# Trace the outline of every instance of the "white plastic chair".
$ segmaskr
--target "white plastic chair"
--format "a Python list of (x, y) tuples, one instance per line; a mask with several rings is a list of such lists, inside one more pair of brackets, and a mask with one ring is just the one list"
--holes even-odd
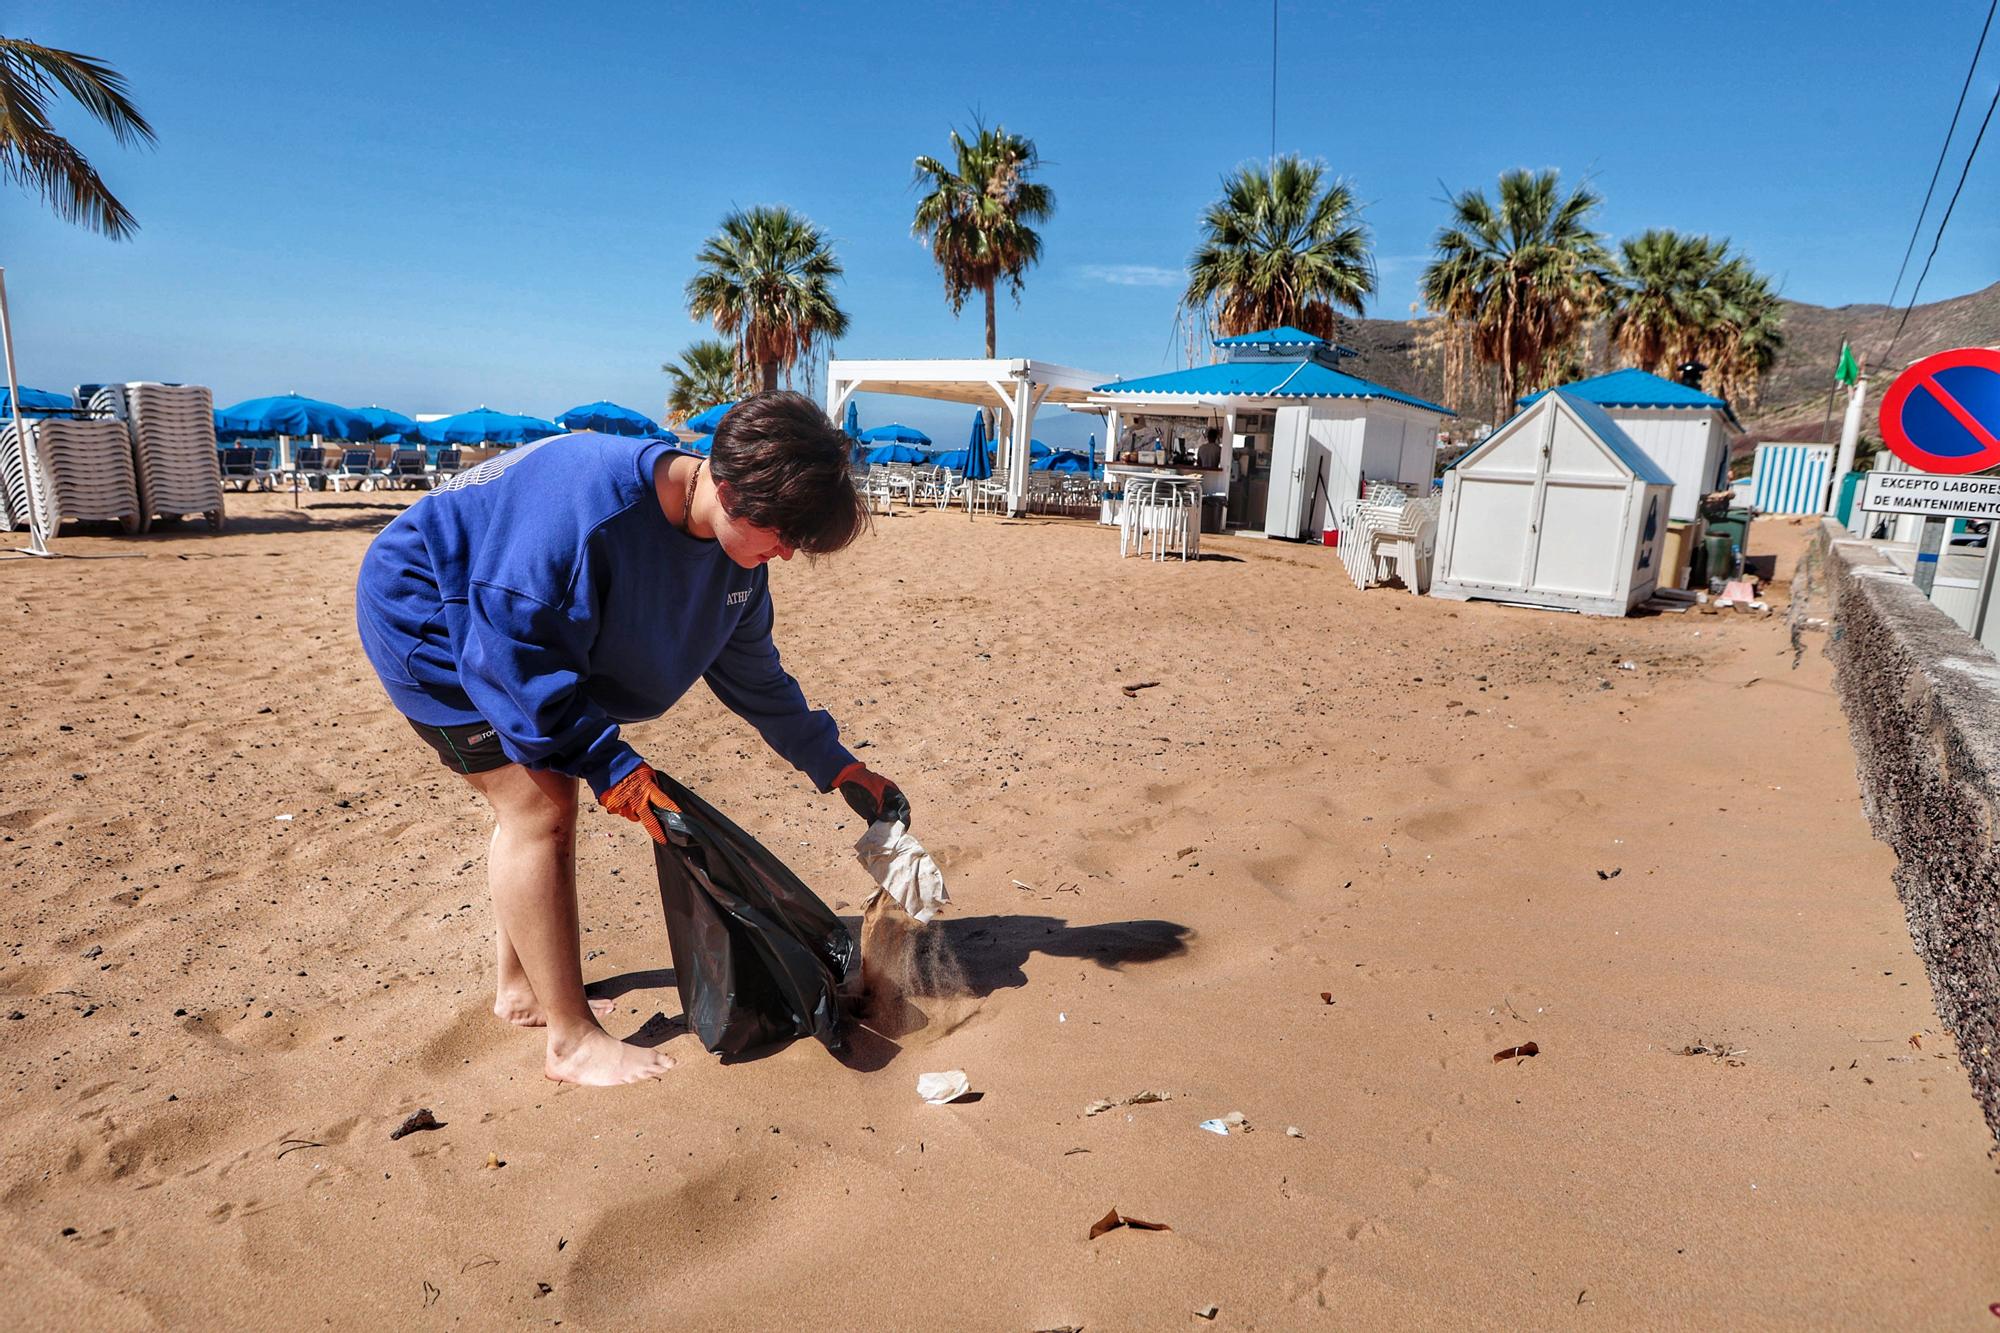
[(1412, 499), (1392, 510), (1378, 511), (1384, 519), (1371, 532), (1371, 556), (1378, 575), (1395, 575), (1413, 595), (1421, 595), (1427, 585), (1435, 544), (1439, 505), (1433, 498)]

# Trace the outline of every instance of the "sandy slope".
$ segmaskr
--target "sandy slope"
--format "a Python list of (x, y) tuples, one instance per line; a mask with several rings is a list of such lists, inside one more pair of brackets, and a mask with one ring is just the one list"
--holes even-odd
[[(613, 1030), (668, 1041), (683, 1063), (664, 1083), (603, 1093), (555, 1088), (540, 1077), (539, 1040), (492, 1019), (481, 813), (385, 706), (349, 629), (351, 570), (398, 496), (234, 499), (227, 536), (62, 539), (77, 561), (3, 564), (0, 964), (7, 1099), (0, 1276), (23, 1323), (397, 1326), (1174, 1328), (1212, 1302), (1217, 1326), (1977, 1323), (2000, 1294), (2000, 1178), (1858, 805), (1845, 729), (1815, 647), (1795, 670), (1782, 622), (1683, 616), (1615, 623), (1353, 590), (1327, 552), (1228, 539), (1191, 567), (1116, 560), (1114, 535), (1086, 524), (897, 516), (847, 558), (778, 573), (781, 646), (808, 688), (910, 793), (958, 904), (943, 929), (971, 981), (966, 995), (915, 998), (912, 1031), (860, 1037), (845, 1065), (812, 1044), (724, 1067), (682, 1032), (648, 854), (631, 826), (592, 810), (582, 836), (586, 974), (620, 1003)], [(846, 807), (813, 794), (705, 695), (635, 732), (642, 750), (745, 822), (851, 914), (865, 887)], [(964, 1067), (984, 1098), (942, 1109), (917, 1101), (917, 1073)], [(1084, 1235), (1113, 1206), (1174, 1230)], [(1174, 1099), (1086, 1118), (1085, 1104), (1145, 1089)], [(419, 1105), (448, 1126), (391, 1143), (386, 1132)], [(1222, 1139), (1195, 1124), (1236, 1109), (1254, 1130)], [(1696, 1041), (1742, 1049), (1737, 1062), (1678, 1053)], [(1533, 1039), (1540, 1057), (1495, 1065), (1494, 1050)], [(1759, 527), (1795, 548), (1803, 528)]]

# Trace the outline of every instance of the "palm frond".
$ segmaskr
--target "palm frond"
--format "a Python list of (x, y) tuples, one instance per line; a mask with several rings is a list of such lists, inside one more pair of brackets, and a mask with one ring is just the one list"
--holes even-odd
[(116, 198), (86, 157), (55, 129), (48, 109), (56, 94), (67, 94), (123, 145), (155, 142), (155, 132), (130, 98), (123, 77), (98, 58), (14, 38), (0, 37), (0, 175), (41, 195), (57, 215), (114, 239), (127, 239), (138, 227), (132, 213)]

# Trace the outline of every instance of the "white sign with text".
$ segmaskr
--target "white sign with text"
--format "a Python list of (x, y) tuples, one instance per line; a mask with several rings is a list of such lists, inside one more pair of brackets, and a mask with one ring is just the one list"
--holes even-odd
[(2000, 475), (1959, 476), (1913, 472), (1870, 471), (1866, 474), (1859, 508), (1870, 512), (1945, 518), (2000, 519)]

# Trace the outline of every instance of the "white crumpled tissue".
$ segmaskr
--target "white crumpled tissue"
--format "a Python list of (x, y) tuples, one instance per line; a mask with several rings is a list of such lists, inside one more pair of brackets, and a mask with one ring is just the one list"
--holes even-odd
[(856, 856), (879, 885), (878, 892), (887, 894), (919, 923), (928, 923), (940, 907), (950, 905), (942, 873), (901, 821), (875, 821), (856, 843)]
[(920, 1074), (917, 1080), (917, 1091), (926, 1102), (938, 1105), (946, 1104), (969, 1093), (969, 1079), (965, 1072), (960, 1070)]

